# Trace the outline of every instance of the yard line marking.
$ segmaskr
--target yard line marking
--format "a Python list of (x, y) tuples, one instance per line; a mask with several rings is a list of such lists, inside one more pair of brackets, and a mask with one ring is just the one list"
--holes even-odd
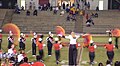
[(78, 56), (77, 61), (78, 66), (81, 66), (81, 63), (80, 63), (82, 59), (83, 47), (83, 42), (81, 48), (80, 46), (78, 53), (79, 51), (77, 58)]
[(26, 53), (30, 53), (32, 50), (31, 49), (26, 52)]

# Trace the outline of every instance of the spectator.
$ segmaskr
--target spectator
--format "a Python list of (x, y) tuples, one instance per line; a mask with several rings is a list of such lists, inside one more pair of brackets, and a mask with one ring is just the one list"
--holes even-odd
[(100, 62), (98, 65), (99, 66), (104, 66), (103, 63)]
[(116, 61), (114, 64), (114, 66), (120, 66), (120, 61)]
[(94, 23), (92, 19), (93, 18), (89, 18), (86, 22), (88, 28), (89, 27), (91, 26), (91, 22), (93, 26), (94, 24)]
[(66, 19), (68, 20), (66, 21), (70, 21), (71, 17), (70, 18), (70, 14), (69, 14)]
[(63, 9), (65, 9), (65, 3), (62, 4)]
[(39, 7), (38, 7), (40, 11), (42, 10), (42, 6), (40, 4)]
[(50, 5), (50, 11), (54, 10), (53, 9), (52, 5), (51, 7)]
[(88, 12), (86, 15), (86, 20), (88, 20), (89, 16)]
[(33, 13), (33, 17), (34, 16), (36, 15), (37, 17), (38, 11), (35, 9)]
[(90, 8), (90, 3), (89, 1), (87, 5), (89, 11)]
[(25, 56), (24, 55), (24, 51), (23, 50), (19, 52), (21, 53), (19, 55), (18, 53), (17, 59), (18, 65), (22, 64)]
[(61, 11), (60, 14), (60, 16), (63, 16), (64, 15), (64, 11)]
[(97, 5), (96, 10), (97, 11), (99, 11), (99, 7)]
[(58, 7), (55, 7), (53, 11), (53, 14), (57, 14), (58, 10)]
[(40, 58), (40, 56), (36, 56), (36, 62), (33, 63), (32, 66), (44, 66), (46, 65), (41, 62), (40, 61), (41, 56)]
[(111, 63), (108, 59), (106, 62), (106, 66), (111, 66)]
[(21, 10), (24, 11), (24, 6), (23, 7), (22, 5)]
[(95, 15), (92, 11), (91, 16), (94, 17), (98, 17), (98, 13), (95, 13)]
[(15, 9), (15, 13), (20, 14), (20, 10), (18, 6), (18, 4)]
[(30, 16), (30, 11), (28, 9), (26, 12), (27, 17), (28, 16)]
[(50, 9), (50, 5), (51, 6), (49, 2), (48, 2), (47, 6), (49, 10)]
[(12, 44), (10, 49), (8, 49), (8, 54), (7, 58), (10, 58), (14, 56), (15, 55), (14, 50), (15, 46), (16, 45)]
[(28, 58), (26, 56), (24, 59), (24, 63), (20, 64), (20, 66), (31, 66), (28, 62)]
[(95, 17), (98, 17), (98, 13), (95, 13)]

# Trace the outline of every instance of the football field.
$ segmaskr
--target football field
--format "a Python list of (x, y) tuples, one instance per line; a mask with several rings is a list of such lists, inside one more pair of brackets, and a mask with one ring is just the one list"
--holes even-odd
[[(56, 63), (54, 50), (53, 48), (52, 55), (50, 58), (47, 54), (47, 48), (45, 45), (44, 50), (44, 57), (43, 59), (46, 66), (59, 66), (63, 65), (63, 66), (68, 64), (68, 49), (70, 48), (66, 47), (62, 47), (62, 49), (60, 51), (60, 56), (61, 54), (60, 60), (60, 64), (57, 65)], [(107, 59), (106, 50), (104, 47), (97, 47), (95, 51), (95, 61), (94, 59), (95, 63), (94, 66), (97, 66), (99, 62), (101, 62), (105, 65)], [(29, 58), (29, 62), (33, 62), (35, 61), (35, 57), (32, 56), (31, 49), (32, 44), (31, 43), (31, 38), (33, 37), (29, 36), (26, 38), (26, 47), (25, 51), (28, 58)], [(81, 59), (80, 63), (81, 65), (82, 66), (89, 66), (89, 59), (88, 50), (87, 48), (83, 48)], [(108, 43), (108, 38), (110, 37), (102, 36), (95, 36), (94, 35), (93, 40), (95, 43), (106, 44)], [(3, 38), (2, 47), (3, 52), (7, 52), (7, 47), (8, 43), (7, 39), (8, 35), (3, 35), (3, 36), (2, 40)], [(120, 61), (120, 49), (114, 49), (115, 53), (114, 58), (114, 62), (116, 61)], [(82, 43), (83, 42), (83, 38), (80, 37), (78, 40), (79, 43)], [(47, 36), (46, 34), (43, 41), (44, 44), (46, 44), (46, 40), (45, 40)], [(62, 38), (62, 42), (69, 42), (69, 40), (63, 39)], [(19, 48), (19, 46), (16, 46), (17, 51)], [(112, 41), (113, 39), (113, 45), (114, 43), (114, 37), (113, 37)], [(38, 48), (37, 50), (37, 56), (38, 54)], [(120, 40), (119, 38), (119, 42), (120, 44)]]

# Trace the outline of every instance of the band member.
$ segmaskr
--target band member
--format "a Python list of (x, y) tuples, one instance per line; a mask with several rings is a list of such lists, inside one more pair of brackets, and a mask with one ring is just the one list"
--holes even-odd
[(8, 43), (8, 49), (10, 49), (12, 44), (14, 43), (13, 33), (11, 31), (9, 32)]
[(20, 50), (25, 50), (25, 41), (26, 41), (25, 37), (23, 33), (21, 33), (19, 41), (19, 46)]
[(2, 38), (2, 34), (0, 32), (0, 50), (1, 50)]
[(112, 63), (114, 56), (114, 47), (116, 47), (112, 44), (112, 40), (110, 38), (109, 40), (109, 44), (106, 44), (105, 47), (107, 50), (107, 56), (111, 63)]
[(37, 39), (37, 35), (35, 33), (34, 38), (31, 39), (32, 43), (32, 55), (35, 56), (36, 54), (36, 45)]
[(55, 44), (53, 45), (54, 47), (56, 59), (56, 64), (60, 63), (59, 62), (60, 56), (60, 47), (61, 49), (62, 45), (60, 45), (58, 41), (60, 40), (57, 38), (55, 38)]
[(43, 39), (41, 38), (39, 38), (39, 42), (38, 46), (39, 54), (41, 58), (40, 60), (42, 60), (43, 56), (43, 52), (44, 54), (43, 49), (43, 42), (42, 44)]
[(117, 48), (119, 48), (118, 45), (119, 40), (118, 42), (119, 37), (115, 37), (115, 48), (119, 49)]
[(69, 51), (69, 65), (77, 65), (77, 61), (76, 63), (77, 57), (77, 50), (76, 43), (77, 45), (77, 40), (80, 36), (74, 34), (76, 33), (72, 32), (71, 31), (71, 35), (67, 36), (65, 36), (65, 38), (70, 40)]
[(90, 46), (88, 47), (89, 51), (89, 54), (90, 64), (94, 64), (95, 52), (96, 45), (94, 44), (92, 40), (90, 42)]
[(49, 33), (49, 37), (46, 38), (47, 42), (48, 54), (48, 56), (51, 56), (52, 54), (52, 50), (53, 42), (54, 40), (53, 39), (53, 35), (50, 31)]

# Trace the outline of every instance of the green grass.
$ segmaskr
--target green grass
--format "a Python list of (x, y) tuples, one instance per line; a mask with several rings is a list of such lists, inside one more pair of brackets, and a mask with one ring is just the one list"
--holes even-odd
[[(106, 49), (103, 47), (97, 47), (96, 51), (96, 55), (95, 60), (98, 64), (100, 62), (104, 63), (104, 66), (107, 59), (106, 53)], [(56, 65), (55, 58), (54, 50), (53, 48), (52, 55), (51, 57), (48, 57), (47, 52), (47, 47), (44, 47), (44, 62), (46, 66), (61, 66), (61, 64)], [(60, 60), (63, 61), (63, 60), (68, 61), (68, 47), (63, 47), (61, 50), (61, 56)], [(108, 37), (93, 37), (93, 39), (95, 42), (104, 43), (108, 43)], [(89, 49), (85, 48), (84, 47), (82, 57), (82, 61), (86, 61), (89, 62), (88, 51), (88, 50)], [(8, 44), (7, 40), (7, 36), (6, 35), (4, 36), (3, 37), (2, 47), (5, 52), (7, 52), (7, 44)], [(26, 48), (25, 52), (29, 51), (30, 49), (31, 51), (31, 38), (33, 37), (28, 37), (26, 43)], [(120, 56), (119, 58), (120, 54), (120, 49), (117, 50), (116, 48), (115, 51), (114, 61), (119, 60), (120, 60)], [(29, 53), (27, 53), (27, 57), (29, 58), (29, 61), (35, 61), (35, 57), (32, 56), (31, 52)], [(81, 43), (83, 40), (82, 38), (81, 38), (77, 41)], [(82, 64), (82, 66), (89, 66), (89, 63), (85, 64)], [(63, 39), (63, 42), (67, 42), (70, 40)], [(63, 63), (66, 65), (69, 63), (67, 62)], [(17, 45), (16, 49), (20, 48), (18, 46)], [(46, 44), (46, 41), (44, 40), (44, 44)], [(93, 65), (96, 66), (97, 66), (97, 64)], [(43, 38), (45, 39), (47, 37)], [(112, 39), (114, 40), (114, 38)], [(114, 43), (114, 41), (112, 42)], [(38, 55), (38, 52), (37, 53)]]

